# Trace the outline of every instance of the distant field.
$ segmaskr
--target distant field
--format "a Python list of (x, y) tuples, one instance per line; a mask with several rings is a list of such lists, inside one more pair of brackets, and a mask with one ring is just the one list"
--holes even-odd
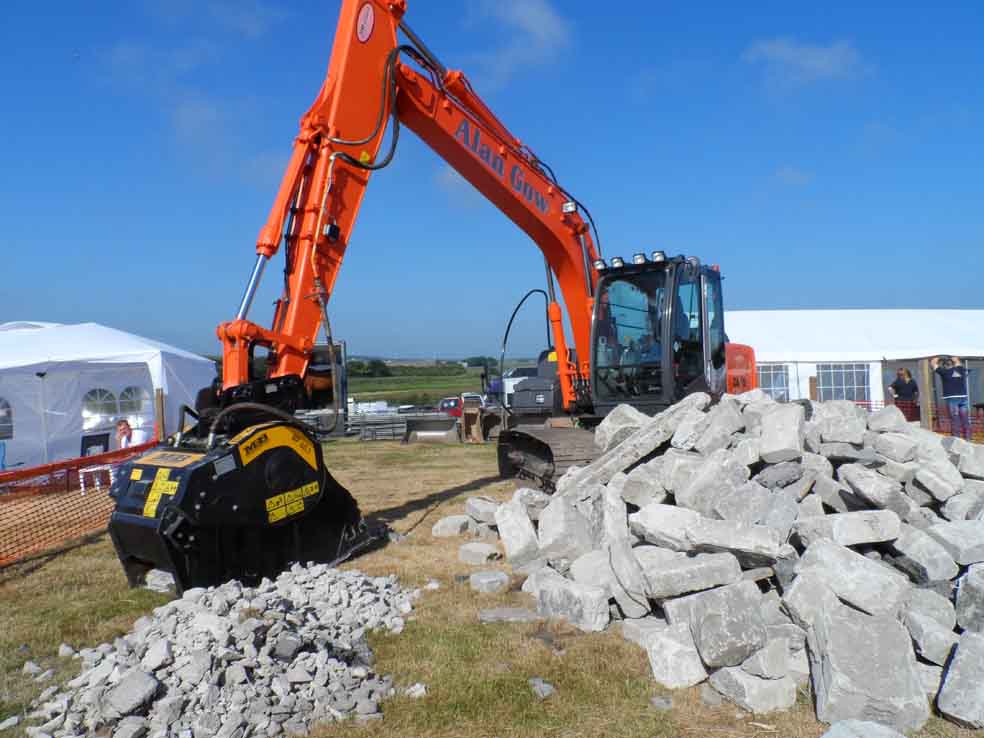
[(469, 368), (465, 374), (446, 376), (402, 376), (370, 378), (366, 377), (349, 379), (349, 396), (361, 402), (384, 400), (394, 404), (434, 404), (444, 397), (458, 395), (466, 391), (481, 392), (480, 368)]

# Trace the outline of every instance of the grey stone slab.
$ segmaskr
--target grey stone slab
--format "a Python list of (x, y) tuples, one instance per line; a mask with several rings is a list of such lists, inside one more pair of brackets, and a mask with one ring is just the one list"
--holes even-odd
[(690, 409), (704, 409), (710, 402), (710, 396), (705, 393), (693, 393), (670, 408), (655, 416), (621, 443), (586, 466), (573, 472), (569, 470), (558, 483), (558, 492), (562, 494), (569, 486), (597, 484), (606, 484), (617, 472), (623, 472), (650, 454), (669, 440), (675, 432), (679, 423)]
[(762, 434), (761, 438), (760, 455), (762, 460), (771, 464), (801, 459), (803, 451), (801, 432), (804, 421), (804, 411), (802, 405), (778, 405), (761, 418)]
[(649, 416), (630, 405), (622, 403), (614, 408), (595, 429), (594, 439), (596, 447), (603, 452), (613, 449), (624, 440), (637, 431), (650, 420)]
[(763, 679), (748, 673), (739, 668), (727, 667), (714, 672), (710, 677), (710, 684), (723, 696), (740, 707), (756, 715), (769, 713), (790, 708), (796, 703), (796, 686), (794, 681), (788, 677), (777, 679)]
[(542, 621), (543, 617), (531, 610), (525, 608), (511, 607), (499, 607), (479, 610), (479, 622), (483, 624), (504, 623), (533, 623)]
[(506, 558), (511, 564), (522, 566), (540, 557), (539, 543), (536, 532), (529, 517), (527, 508), (522, 501), (514, 499), (497, 507), (493, 519), (498, 528), (500, 537), (506, 554)]
[(830, 443), (823, 443), (819, 448), (819, 453), (835, 463), (856, 462), (873, 463), (877, 461), (877, 455), (873, 448), (866, 448), (842, 442), (834, 442)]
[(787, 461), (768, 466), (753, 477), (753, 480), (764, 487), (771, 489), (786, 487), (800, 480), (804, 473), (804, 469), (801, 463), (793, 461)]
[(748, 524), (760, 523), (770, 509), (772, 493), (768, 489), (753, 481), (748, 481), (729, 494), (718, 497), (715, 503), (712, 517)]
[(957, 464), (957, 468), (961, 475), (968, 478), (979, 480), (984, 480), (984, 446), (977, 444), (966, 444), (965, 448), (959, 455), (959, 460)]
[(123, 717), (133, 714), (149, 703), (157, 692), (161, 683), (153, 676), (137, 669), (132, 669), (122, 676), (119, 682), (106, 693), (104, 701), (105, 712), (110, 716)]
[(458, 558), (461, 562), (472, 565), (483, 565), (497, 559), (502, 558), (498, 548), (490, 543), (480, 542), (470, 542), (459, 547)]
[(861, 511), (798, 519), (794, 525), (794, 529), (805, 547), (820, 539), (831, 540), (843, 546), (850, 546), (890, 541), (898, 538), (901, 530), (901, 521), (895, 513), (887, 510)]
[(957, 494), (957, 489), (949, 484), (932, 468), (924, 466), (918, 469), (913, 477), (913, 481), (917, 486), (931, 495), (938, 501), (943, 502)]
[(909, 525), (903, 525), (897, 538), (889, 545), (896, 556), (892, 563), (909, 575), (912, 580), (918, 584), (923, 584), (935, 581), (944, 581), (952, 579), (957, 575), (959, 568), (945, 548), (937, 541), (924, 532)]
[(941, 522), (928, 528), (924, 531), (942, 546), (958, 564), (965, 566), (977, 563), (984, 562), (984, 521), (966, 521)]
[(758, 463), (761, 457), (760, 455), (761, 443), (759, 438), (745, 438), (734, 445), (733, 454), (736, 461), (750, 467)]
[(984, 635), (968, 631), (961, 635), (951, 663), (946, 671), (937, 701), (938, 710), (948, 719), (967, 728), (976, 729), (984, 728)]
[(716, 588), (685, 596), (664, 601), (662, 605), (667, 621), (672, 625), (683, 623), (689, 627), (695, 620), (695, 613), (721, 611), (732, 606), (744, 609), (754, 606), (761, 609), (763, 597), (754, 582), (741, 581), (737, 583)]
[(499, 571), (473, 572), (469, 578), (469, 585), (472, 590), (483, 593), (496, 593), (504, 591), (509, 587), (510, 578), (505, 572)]
[(612, 594), (613, 574), (608, 549), (597, 549), (581, 555), (573, 561), (568, 574), (576, 583), (599, 587)]
[(641, 567), (633, 553), (633, 549), (627, 540), (613, 542), (609, 548), (609, 556), (612, 569), (611, 592), (626, 617), (634, 618), (641, 617), (649, 613), (651, 609), (647, 596), (648, 583)]
[(950, 654), (958, 639), (957, 635), (950, 629), (945, 628), (929, 616), (913, 613), (909, 613), (904, 621), (915, 646), (916, 653), (925, 660), (941, 666), (945, 665)]
[(648, 585), (648, 594), (653, 599), (662, 600), (737, 582), (742, 578), (741, 568), (736, 557), (728, 552), (719, 554), (700, 554), (690, 557), (683, 556), (655, 567), (643, 567)]
[(949, 498), (941, 508), (942, 517), (949, 521), (955, 521), (970, 519), (970, 513), (981, 502), (981, 496), (975, 492), (969, 491), (965, 491)]
[(698, 440), (706, 427), (706, 414), (699, 408), (693, 407), (684, 414), (677, 426), (671, 439), (671, 447), (686, 451), (694, 448)]
[(667, 492), (662, 483), (662, 457), (658, 457), (654, 460), (641, 465), (629, 472), (621, 491), (622, 498), (625, 502), (641, 508), (653, 503), (663, 503), (667, 497)]
[(853, 493), (873, 507), (892, 510), (901, 517), (905, 515), (908, 510), (908, 505), (903, 496), (901, 484), (859, 464), (844, 464), (838, 470), (838, 478), (849, 487)]
[(906, 432), (908, 429), (908, 423), (899, 408), (893, 405), (888, 405), (883, 408), (870, 414), (867, 419), (867, 425), (870, 430), (878, 432)]
[(797, 571), (800, 575), (812, 570), (841, 599), (855, 607), (873, 615), (900, 613), (910, 586), (905, 577), (880, 564), (870, 560), (850, 549), (822, 538), (809, 546), (797, 565)]
[(734, 460), (729, 450), (720, 449), (703, 461), (695, 470), (688, 484), (683, 488), (676, 490), (675, 499), (678, 506), (696, 511), (706, 516), (713, 516), (715, 502), (720, 496), (732, 493), (748, 480), (749, 468)]
[(465, 513), (476, 521), (490, 525), (495, 525), (495, 513), (501, 503), (488, 497), (478, 496), (467, 498), (465, 505)]
[(937, 665), (917, 661), (916, 665), (920, 680), (926, 693), (929, 698), (931, 703), (934, 703), (943, 681), (943, 668)]
[(662, 485), (669, 493), (673, 493), (677, 490), (684, 488), (697, 468), (703, 463), (704, 458), (698, 454), (679, 450), (671, 447), (660, 458), (662, 463), (660, 467)]
[(769, 506), (761, 522), (763, 526), (771, 528), (779, 532), (780, 542), (785, 543), (788, 539), (799, 513), (798, 497), (788, 488), (776, 490), (771, 497)]
[(474, 525), (474, 522), (469, 515), (460, 514), (456, 515), (447, 516), (437, 521), (432, 527), (432, 536), (440, 538), (455, 537), (461, 536), (469, 533)]
[(826, 477), (818, 477), (815, 482), (813, 490), (815, 494), (819, 495), (824, 505), (835, 512), (844, 513), (856, 510), (867, 509), (867, 505), (845, 485), (833, 479)]
[(818, 720), (831, 723), (846, 719), (869, 720), (882, 723), (902, 732), (921, 729), (930, 716), (929, 705), (917, 672), (915, 659), (906, 629), (891, 616), (870, 616), (842, 605), (824, 608), (808, 633), (809, 654)]
[(550, 501), (551, 497), (545, 493), (539, 490), (531, 488), (519, 488), (513, 494), (512, 501), (521, 503), (525, 508), (528, 516), (532, 521), (538, 521), (540, 514)]
[(543, 700), (547, 699), (556, 693), (556, 687), (540, 678), (531, 678), (528, 681), (531, 688), (534, 694), (538, 699)]
[(904, 618), (908, 618), (913, 613), (924, 615), (931, 618), (947, 629), (953, 630), (957, 622), (955, 609), (953, 603), (946, 597), (930, 589), (913, 587), (909, 592), (904, 603)]
[(822, 499), (818, 494), (811, 493), (800, 501), (797, 517), (797, 521), (813, 517), (821, 517), (826, 515)]
[(594, 537), (588, 521), (574, 506), (569, 498), (555, 496), (540, 515), (538, 532), (540, 555), (550, 560), (563, 558), (572, 559), (594, 548)]
[(629, 516), (629, 525), (632, 532), (644, 540), (657, 546), (678, 551), (690, 551), (693, 547), (688, 538), (687, 533), (690, 526), (701, 517), (694, 511), (670, 505), (654, 503)]
[(898, 433), (885, 433), (877, 435), (874, 446), (876, 451), (891, 460), (900, 463), (912, 461), (916, 457), (917, 445), (914, 439), (904, 434)]
[(711, 553), (728, 552), (734, 554), (744, 566), (772, 565), (778, 558), (780, 549), (785, 540), (780, 530), (763, 525), (746, 525), (729, 521), (714, 520), (705, 518), (697, 518), (686, 527), (686, 538), (692, 550)]
[(696, 602), (691, 628), (697, 648), (702, 660), (709, 667), (738, 666), (767, 643), (767, 633), (760, 609), (756, 605), (748, 606), (744, 599), (735, 597), (721, 610), (709, 610), (702, 606), (707, 600)]
[(804, 630), (808, 630), (825, 607), (836, 605), (838, 601), (835, 592), (827, 585), (827, 578), (812, 571), (806, 571), (795, 577), (791, 585), (784, 590), (782, 600), (785, 610), (797, 626)]
[(804, 452), (800, 462), (805, 472), (815, 472), (818, 477), (832, 478), (834, 475), (834, 470), (830, 461), (825, 457), (816, 453)]
[(707, 673), (696, 648), (689, 626), (684, 622), (652, 633), (648, 641), (647, 652), (655, 681), (663, 687), (674, 689), (694, 686), (704, 681), (707, 677)]
[(602, 514), (603, 536), (602, 541), (603, 545), (609, 545), (617, 541), (628, 540), (630, 536), (627, 517), (628, 517), (627, 506), (618, 490), (607, 485), (603, 492), (602, 501)]
[(780, 679), (788, 676), (789, 666), (789, 656), (790, 650), (788, 641), (785, 637), (768, 638), (767, 642), (764, 647), (747, 658), (741, 665), (741, 669), (754, 676), (764, 679)]
[(564, 619), (582, 630), (590, 632), (604, 630), (609, 621), (608, 593), (602, 588), (579, 584), (561, 577), (544, 578), (540, 583), (537, 595), (537, 611), (541, 616)]
[(854, 403), (844, 400), (836, 400), (822, 403), (819, 407), (820, 411), (816, 419), (821, 431), (822, 441), (826, 443), (848, 443), (856, 445), (862, 445), (867, 427), (867, 418), (858, 412), (858, 407)]
[(956, 612), (957, 623), (965, 630), (984, 633), (984, 564), (976, 564), (969, 567), (968, 571), (957, 581)]
[(904, 485), (911, 482), (919, 468), (919, 463), (914, 461), (906, 462), (899, 462), (880, 454), (876, 454), (876, 470), (882, 475), (895, 480)]
[(635, 643), (644, 649), (648, 649), (649, 641), (654, 633), (664, 630), (669, 627), (665, 619), (657, 616), (648, 616), (641, 618), (623, 620), (621, 624), (621, 630), (623, 638), (628, 641)]
[[(889, 727), (877, 722), (857, 720), (842, 720), (833, 724), (830, 728), (821, 738), (906, 738), (903, 734)], [(898, 409), (893, 406), (884, 409)]]

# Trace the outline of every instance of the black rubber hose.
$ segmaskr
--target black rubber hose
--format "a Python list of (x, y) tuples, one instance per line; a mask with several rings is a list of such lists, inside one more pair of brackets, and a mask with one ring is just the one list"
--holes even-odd
[(504, 379), (504, 360), (508, 339), (514, 319), (522, 306), (531, 295), (538, 293), (544, 296), (547, 327), (548, 343), (549, 349), (549, 298), (545, 290), (538, 289), (533, 289), (526, 293), (516, 306), (508, 322), (502, 343), (500, 358), (500, 403), (507, 414), (512, 415), (505, 402)]

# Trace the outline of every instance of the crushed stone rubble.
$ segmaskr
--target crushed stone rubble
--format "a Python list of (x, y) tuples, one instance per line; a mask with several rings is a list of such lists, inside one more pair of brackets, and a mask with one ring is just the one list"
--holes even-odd
[[(647, 651), (654, 680), (666, 688), (702, 687), (757, 715), (794, 706), (798, 687), (811, 689), (818, 719), (832, 726), (827, 736), (896, 735), (921, 728), (933, 713), (967, 728), (984, 728), (984, 446), (938, 435), (912, 424), (892, 405), (871, 414), (849, 401), (777, 403), (759, 389), (717, 401), (698, 392), (652, 418), (624, 405), (611, 412), (595, 431), (600, 456), (587, 466), (571, 468), (557, 481), (554, 495), (523, 487), (494, 510), (484, 498), (468, 502), (466, 515), (437, 521), (433, 535), (472, 535), (480, 523), (498, 532), (508, 565), (527, 577), (522, 589), (536, 600), (535, 611), (481, 611), (481, 623), (560, 617), (585, 631), (602, 631), (620, 621), (623, 635)], [(492, 559), (462, 555), (461, 560), (478, 564)]]
[[(396, 693), (392, 677), (376, 675), (366, 633), (377, 628), (400, 634), (421, 590), (402, 590), (395, 576), (373, 578), (356, 571), (339, 571), (322, 564), (296, 565), (273, 580), (265, 579), (254, 588), (232, 581), (215, 588), (193, 589), (136, 621), (131, 631), (113, 642), (63, 655), (81, 661), (80, 675), (63, 685), (49, 687), (35, 702), (28, 734), (57, 738), (98, 734), (123, 738), (182, 738), (304, 735), (316, 722), (381, 718), (380, 702)], [(427, 693), (424, 684), (410, 687), (410, 695), (420, 697)]]

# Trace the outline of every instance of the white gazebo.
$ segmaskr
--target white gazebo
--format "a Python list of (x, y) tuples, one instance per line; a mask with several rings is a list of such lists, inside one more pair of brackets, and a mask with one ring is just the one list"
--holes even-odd
[(0, 439), (6, 468), (36, 465), (116, 449), (115, 421), (126, 417), (138, 438), (152, 439), (154, 428), (154, 395), (157, 388), (164, 392), (167, 430), (176, 429), (181, 404), (193, 406), (198, 391), (212, 382), (216, 373), (213, 361), (169, 345), (93, 323), (71, 324), (19, 322), (0, 324)]

